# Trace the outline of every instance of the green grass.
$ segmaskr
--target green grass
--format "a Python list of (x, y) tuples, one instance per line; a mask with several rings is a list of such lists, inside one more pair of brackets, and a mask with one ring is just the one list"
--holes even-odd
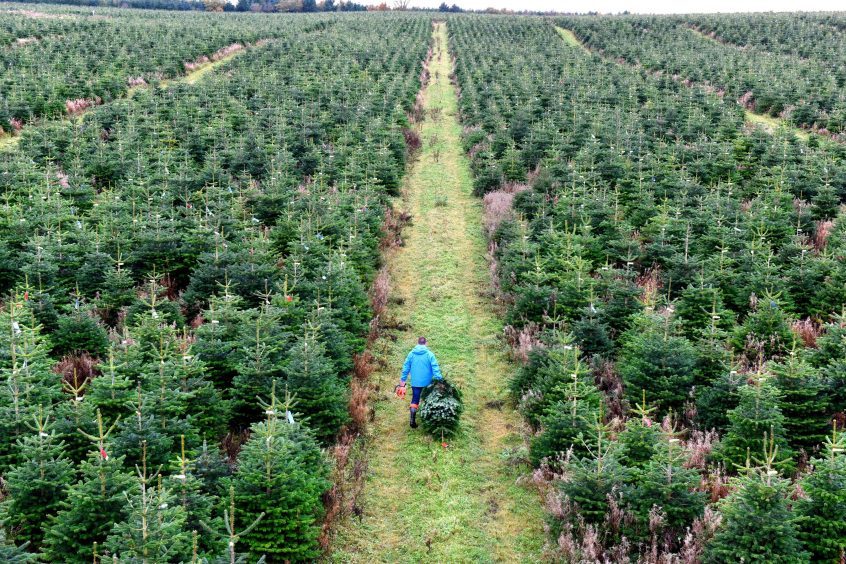
[(15, 136), (8, 134), (2, 134), (0, 137), (0, 151), (12, 150), (18, 145), (20, 138), (19, 136)]
[[(378, 341), (375, 350), (386, 362), (385, 368), (372, 375), (376, 400), (376, 418), (367, 438), (371, 469), (360, 504), (364, 515), (349, 518), (339, 526), (331, 558), (332, 562), (539, 562), (544, 540), (541, 502), (536, 491), (516, 483), (520, 473), (506, 464), (502, 452), (521, 443), (519, 416), (507, 406), (500, 409), (485, 405), (505, 398), (506, 382), (514, 367), (508, 363), (498, 339), (503, 327), (486, 295), (490, 284), (485, 255), (486, 244), (481, 229), (481, 205), (473, 195), (470, 166), (461, 148), (461, 128), (457, 118), (457, 95), (448, 78), (450, 70), (445, 24), (435, 25), (435, 55), (430, 65), (431, 80), (424, 92), (426, 109), (442, 109), (419, 126), (424, 145), (406, 177), (403, 206), (412, 212), (413, 224), (404, 231), (405, 246), (389, 256), (394, 304), (389, 314), (410, 326), (408, 330)], [(459, 385), (464, 394), (465, 410), (459, 435), (449, 440), (446, 448), (420, 431), (409, 430), (407, 403), (391, 397), (403, 360), (418, 335), (426, 335), (448, 379)]]
[(772, 133), (780, 128), (785, 127), (792, 131), (797, 137), (805, 141), (809, 140), (809, 133), (802, 129), (789, 124), (782, 119), (756, 113), (746, 109), (745, 114), (745, 118), (747, 122), (756, 126), (760, 126), (770, 133)]
[(565, 43), (573, 47), (579, 48), (590, 54), (590, 50), (583, 44), (571, 30), (567, 29), (557, 26), (554, 27), (558, 33), (563, 39)]

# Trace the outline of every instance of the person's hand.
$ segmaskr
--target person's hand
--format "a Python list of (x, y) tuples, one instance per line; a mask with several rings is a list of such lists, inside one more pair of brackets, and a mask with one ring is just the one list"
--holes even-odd
[(404, 387), (406, 386), (406, 382), (401, 380), (400, 380), (398, 384), (398, 387)]

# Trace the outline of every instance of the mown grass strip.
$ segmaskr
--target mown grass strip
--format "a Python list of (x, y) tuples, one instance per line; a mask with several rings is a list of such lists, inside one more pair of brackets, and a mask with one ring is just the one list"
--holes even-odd
[[(457, 119), (457, 93), (449, 78), (451, 67), (447, 46), (446, 24), (438, 23), (434, 30), (435, 54), (429, 67), (431, 79), (424, 91), (426, 117), (419, 130), (424, 146), (405, 179), (405, 206), (413, 214), (413, 224), (404, 231), (405, 246), (390, 256), (393, 304), (388, 315), (408, 325), (407, 329), (380, 340), (375, 348), (385, 362), (383, 368), (372, 375), (377, 417), (367, 436), (371, 472), (361, 501), (361, 517), (350, 517), (338, 531), (331, 560), (341, 562), (540, 562), (544, 539), (542, 505), (535, 490), (517, 483), (521, 471), (510, 467), (502, 455), (505, 448), (520, 445), (520, 418), (512, 409), (502, 406), (507, 379), (514, 368), (507, 360), (498, 339), (503, 327), (486, 295), (490, 283), (485, 256), (486, 246), (481, 227), (481, 202), (472, 195), (472, 175), (461, 145), (461, 127)], [(459, 435), (445, 442), (408, 429), (408, 404), (392, 397), (404, 357), (419, 335), (426, 335), (447, 377), (462, 388), (466, 408)]]
[(556, 31), (563, 39), (565, 43), (573, 47), (581, 48), (585, 53), (591, 54), (591, 52), (578, 38), (571, 30), (567, 29), (557, 26), (555, 26)]

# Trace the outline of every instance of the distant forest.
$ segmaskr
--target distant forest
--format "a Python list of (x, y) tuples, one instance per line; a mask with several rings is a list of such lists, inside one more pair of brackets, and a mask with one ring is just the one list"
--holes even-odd
[[(208, 0), (204, 1), (184, 0), (32, 0), (32, 4), (55, 4), (104, 7), (149, 9), (242, 12), (339, 12), (367, 11), (368, 7), (358, 2), (327, 0), (320, 2), (313, 0), (240, 0), (235, 4), (222, 0)], [(448, 11), (461, 11), (454, 4)], [(387, 9), (386, 4), (382, 9)]]

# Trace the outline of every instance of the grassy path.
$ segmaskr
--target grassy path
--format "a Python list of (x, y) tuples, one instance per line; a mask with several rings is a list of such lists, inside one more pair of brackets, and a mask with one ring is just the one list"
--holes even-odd
[[(519, 475), (501, 456), (504, 449), (519, 444), (519, 416), (503, 403), (506, 382), (512, 370), (497, 339), (502, 327), (486, 295), (489, 282), (479, 200), (472, 195), (471, 172), (460, 143), (461, 128), (457, 120), (457, 94), (449, 79), (451, 64), (447, 50), (446, 23), (434, 26), (434, 55), (430, 65), (431, 80), (424, 91), (426, 116), (419, 130), (424, 144), (418, 159), (406, 176), (404, 205), (413, 214), (413, 224), (404, 231), (405, 246), (390, 256), (393, 299), (390, 314), (410, 328), (378, 343), (387, 366), (372, 376), (376, 391), (376, 420), (369, 431), (370, 473), (361, 502), (363, 516), (349, 518), (339, 529), (331, 559), (338, 562), (538, 562), (543, 542), (541, 503), (535, 491), (515, 483)], [(427, 336), (446, 376), (463, 389), (465, 406), (461, 432), (446, 448), (417, 430), (408, 429), (408, 404), (391, 397), (404, 359), (419, 334)]]
[[(166, 88), (172, 85), (182, 83), (192, 85), (198, 82), (210, 73), (228, 62), (237, 56), (247, 51), (251, 47), (247, 47), (229, 54), (216, 61), (212, 61), (202, 65), (198, 68), (183, 75), (169, 79), (162, 80), (157, 84), (161, 87)], [(20, 135), (13, 135), (5, 133), (0, 136), (0, 151), (15, 149), (20, 141)], [(150, 84), (141, 86), (130, 87), (125, 94), (117, 99), (133, 98), (139, 91), (151, 88)], [(62, 120), (72, 120), (80, 122), (89, 109), (75, 116), (65, 116)], [(46, 123), (48, 120), (29, 123), (26, 127), (37, 127), (41, 123)], [(100, 106), (93, 106), (92, 109)]]
[[(766, 131), (771, 134), (781, 127), (785, 127), (801, 140), (806, 141), (809, 139), (809, 132), (801, 128), (795, 126), (789, 123), (785, 120), (754, 112), (746, 109), (744, 112), (745, 121), (752, 126), (761, 127)], [(590, 49), (580, 41), (576, 35), (570, 30), (558, 26), (554, 26), (556, 31), (567, 45), (579, 48), (588, 53), (593, 53)], [(722, 46), (727, 45), (696, 29), (689, 27), (685, 28), (700, 37), (716, 43)]]

